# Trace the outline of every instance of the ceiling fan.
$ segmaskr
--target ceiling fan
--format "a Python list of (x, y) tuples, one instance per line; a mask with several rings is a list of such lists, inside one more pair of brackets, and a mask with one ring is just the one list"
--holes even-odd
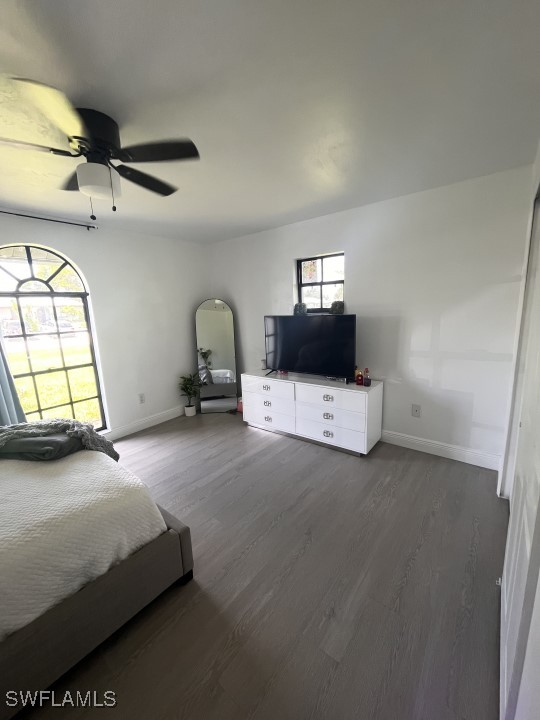
[[(199, 153), (194, 143), (189, 138), (146, 143), (125, 147), (121, 146), (118, 124), (109, 116), (96, 110), (84, 108), (74, 108), (65, 95), (55, 88), (35, 81), (21, 78), (8, 78), (20, 96), (40, 111), (67, 138), (71, 151), (28, 142), (0, 138), (0, 142), (31, 148), (56, 155), (85, 158), (86, 162), (79, 165), (62, 186), (63, 190), (78, 191), (95, 198), (109, 198), (113, 189), (112, 170), (125, 179), (162, 196), (172, 195), (178, 189), (162, 180), (121, 163), (142, 162), (180, 161), (200, 158)], [(120, 165), (113, 162), (120, 161)]]

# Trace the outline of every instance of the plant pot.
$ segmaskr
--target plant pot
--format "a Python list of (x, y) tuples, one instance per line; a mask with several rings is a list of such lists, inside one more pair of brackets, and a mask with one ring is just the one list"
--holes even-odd
[(196, 415), (196, 407), (197, 406), (194, 405), (190, 406), (185, 406), (185, 415), (189, 417), (192, 417)]

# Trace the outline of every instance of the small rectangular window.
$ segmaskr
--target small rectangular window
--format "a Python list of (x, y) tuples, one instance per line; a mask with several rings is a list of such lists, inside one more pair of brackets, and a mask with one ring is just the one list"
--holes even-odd
[(334, 254), (297, 260), (298, 302), (307, 304), (307, 312), (313, 313), (329, 311), (334, 301), (344, 301), (344, 253)]

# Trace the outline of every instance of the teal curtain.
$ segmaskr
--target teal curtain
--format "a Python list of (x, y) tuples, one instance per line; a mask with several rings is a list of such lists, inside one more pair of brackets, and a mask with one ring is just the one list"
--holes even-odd
[(0, 337), (0, 425), (9, 425), (21, 422), (25, 422), (26, 419), (17, 394), (13, 379), (10, 372), (3, 346), (2, 341)]

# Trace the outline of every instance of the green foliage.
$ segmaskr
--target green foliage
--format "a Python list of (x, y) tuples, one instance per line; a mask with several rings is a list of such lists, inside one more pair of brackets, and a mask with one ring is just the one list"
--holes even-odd
[(73, 323), (74, 328), (78, 329), (81, 328), (86, 328), (86, 322), (82, 305), (57, 305), (57, 312), (59, 320), (69, 321)]
[(25, 319), (25, 323), (28, 331), (34, 333), (39, 332), (40, 326), (39, 328), (39, 323), (37, 319), (34, 314), (27, 313)]
[(192, 399), (196, 398), (199, 392), (199, 389), (202, 384), (198, 373), (195, 373), (181, 376), (178, 385), (181, 395), (186, 397), (188, 401), (187, 405), (192, 407)]

